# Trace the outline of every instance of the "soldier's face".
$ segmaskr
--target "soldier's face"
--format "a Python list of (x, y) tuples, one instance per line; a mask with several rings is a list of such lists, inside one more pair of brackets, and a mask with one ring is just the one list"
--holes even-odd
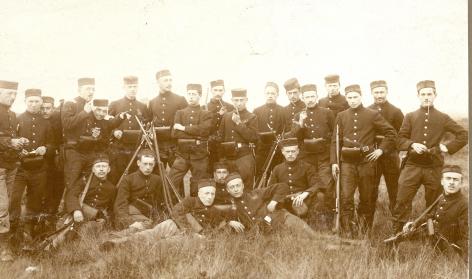
[(382, 104), (386, 102), (387, 100), (387, 94), (388, 92), (386, 87), (376, 87), (371, 90), (374, 100), (375, 103), (378, 104)]
[(265, 92), (266, 102), (267, 104), (271, 104), (276, 103), (277, 97), (278, 97), (278, 93), (277, 89), (271, 86), (269, 86), (265, 88)]
[(26, 109), (29, 112), (35, 114), (40, 112), (42, 103), (42, 98), (39, 96), (30, 96), (25, 99)]
[(0, 103), (9, 107), (13, 104), (16, 98), (17, 92), (16, 90), (4, 89), (0, 89)]
[(157, 80), (158, 82), (159, 87), (161, 92), (170, 92), (172, 89), (172, 76), (165, 76), (163, 77), (162, 77)]
[(41, 107), (41, 113), (42, 111), (43, 118), (48, 119), (50, 118), (54, 110), (53, 104), (49, 103), (43, 103)]
[(458, 173), (452, 172), (444, 172), (442, 176), (441, 183), (446, 194), (453, 194), (458, 192), (460, 190), (462, 182), (462, 175)]
[(108, 108), (106, 107), (99, 106), (95, 106), (94, 108), (93, 106), (93, 112), (94, 116), (97, 120), (101, 120), (104, 119), (108, 112)]
[(282, 153), (286, 160), (286, 161), (291, 162), (295, 161), (299, 153), (299, 149), (298, 146), (286, 146), (282, 148)]
[(424, 107), (432, 106), (436, 97), (436, 93), (434, 88), (423, 88), (418, 91), (418, 97), (420, 101), (421, 106)]
[(95, 91), (95, 86), (93, 85), (81, 85), (83, 86), (79, 86), (79, 96), (83, 98), (86, 102), (90, 102), (93, 98)]
[(235, 178), (227, 183), (226, 188), (227, 188), (227, 192), (233, 197), (238, 198), (242, 196), (243, 194), (244, 189), (244, 185), (241, 178)]
[(318, 96), (316, 91), (307, 91), (303, 93), (302, 96), (303, 101), (308, 108), (312, 108), (313, 107), (317, 104), (318, 100)]
[(300, 99), (300, 91), (297, 87), (296, 89), (291, 89), (293, 90), (286, 91), (286, 94), (288, 98), (291, 103), (295, 103), (299, 101)]
[(211, 88), (212, 97), (215, 99), (221, 99), (225, 92), (224, 86), (216, 86)]
[(339, 88), (340, 84), (337, 82), (335, 83), (327, 83), (326, 82), (325, 87), (329, 96), (334, 96), (339, 94)]
[(232, 100), (233, 105), (239, 110), (242, 110), (246, 108), (247, 101), (248, 101), (247, 97), (233, 97)]
[(346, 94), (346, 99), (348, 103), (348, 105), (352, 108), (356, 108), (362, 103), (361, 94), (360, 94), (357, 92), (350, 92)]
[(229, 173), (227, 169), (216, 169), (214, 172), (214, 180), (218, 183), (223, 184), (225, 180)]
[(107, 174), (110, 172), (110, 168), (109, 163), (105, 162), (98, 162), (93, 165), (92, 171), (96, 177), (102, 180), (106, 179)]
[(129, 99), (131, 100), (135, 100), (136, 98), (137, 93), (138, 89), (138, 84), (125, 84), (123, 87), (125, 92), (125, 96)]
[(155, 158), (151, 156), (141, 156), (141, 157), (137, 162), (139, 169), (144, 175), (150, 175), (152, 172), (154, 168), (155, 164)]
[(198, 196), (201, 202), (206, 206), (211, 206), (213, 203), (215, 198), (216, 188), (212, 186), (205, 186), (207, 187), (203, 187), (198, 190)]
[(198, 91), (196, 90), (188, 90), (187, 93), (187, 100), (189, 105), (195, 105), (199, 104), (200, 99), (201, 97)]

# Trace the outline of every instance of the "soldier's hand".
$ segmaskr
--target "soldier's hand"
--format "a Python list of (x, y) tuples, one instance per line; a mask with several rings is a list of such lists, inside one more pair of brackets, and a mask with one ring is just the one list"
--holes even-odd
[(439, 147), (441, 152), (447, 153), (448, 152), (448, 148), (443, 144), (440, 144)]
[(120, 119), (124, 119), (123, 120), (126, 118), (128, 120), (133, 116), (127, 112), (121, 112), (119, 115)]
[(84, 110), (86, 113), (90, 113), (92, 110), (92, 101), (89, 102), (84, 105)]
[(23, 147), (23, 145), (20, 138), (13, 138), (15, 139), (11, 139), (11, 145), (13, 149), (18, 150), (22, 149)]
[(403, 232), (405, 233), (409, 233), (413, 228), (413, 222), (407, 222), (403, 227)]
[(297, 123), (301, 126), (299, 127), (303, 127), (304, 123), (304, 121), (307, 117), (307, 115), (306, 111), (301, 111), (300, 114), (299, 119), (299, 123)]
[(84, 217), (81, 211), (79, 210), (75, 210), (73, 214), (73, 218), (75, 222), (79, 222), (79, 223), (83, 221), (84, 219)]
[(271, 200), (267, 206), (267, 208), (269, 212), (273, 212), (275, 209), (278, 203), (278, 202), (272, 200), (272, 202)]
[(421, 154), (426, 151), (427, 151), (427, 147), (425, 145), (418, 143), (413, 143), (411, 146), (411, 147), (416, 153)]
[(375, 150), (366, 156), (367, 160), (370, 161), (375, 161), (383, 154), (383, 150), (381, 149), (377, 149)]
[(242, 122), (240, 116), (238, 114), (234, 113), (233, 113), (232, 117), (232, 121), (236, 124), (238, 125)]
[(123, 134), (123, 131), (121, 130), (116, 130), (113, 132), (113, 136), (118, 139), (122, 139), (121, 138)]
[(48, 149), (44, 146), (41, 146), (39, 147), (35, 150), (36, 154), (41, 156), (45, 155), (45, 154), (47, 150)]
[(179, 123), (175, 123), (173, 128), (176, 130), (185, 131), (185, 126), (184, 126)]
[(223, 108), (222, 106), (218, 112), (218, 114), (222, 116), (223, 115), (227, 112), (227, 110), (225, 106), (223, 106)]
[(237, 232), (240, 233), (244, 232), (245, 228), (245, 226), (241, 223), (237, 221), (231, 221), (227, 224), (231, 227)]
[(334, 179), (338, 179), (338, 175), (340, 171), (339, 168), (338, 164), (333, 164), (332, 167), (332, 175)]
[(294, 207), (301, 207), (303, 205), (304, 199), (308, 198), (309, 192), (304, 192), (298, 195), (294, 198), (292, 203)]

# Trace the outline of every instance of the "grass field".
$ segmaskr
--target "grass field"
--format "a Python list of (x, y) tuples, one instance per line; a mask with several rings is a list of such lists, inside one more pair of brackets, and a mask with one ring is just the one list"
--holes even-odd
[[(22, 256), (13, 263), (0, 265), (0, 278), (256, 278), (260, 279), (265, 278), (468, 278), (468, 268), (459, 257), (437, 255), (426, 245), (420, 241), (402, 243), (397, 251), (391, 254), (382, 244), (382, 239), (389, 235), (391, 224), (387, 204), (386, 189), (382, 186), (373, 229), (372, 239), (359, 246), (337, 244), (336, 239), (320, 233), (319, 239), (307, 239), (290, 232), (281, 232), (266, 237), (255, 232), (244, 235), (236, 235), (225, 232), (202, 239), (190, 237), (183, 239), (162, 240), (151, 243), (132, 243), (108, 252), (100, 252), (97, 245), (105, 236), (92, 230), (85, 233), (80, 241), (67, 244), (56, 253), (37, 256)], [(447, 157), (445, 162), (461, 164), (465, 173), (464, 192), (468, 194), (468, 146), (452, 157)], [(414, 215), (417, 216), (424, 206), (422, 189), (414, 200)], [(30, 273), (24, 270), (29, 266), (37, 266), (37, 271)], [(468, 128), (468, 120), (462, 120), (461, 124)]]

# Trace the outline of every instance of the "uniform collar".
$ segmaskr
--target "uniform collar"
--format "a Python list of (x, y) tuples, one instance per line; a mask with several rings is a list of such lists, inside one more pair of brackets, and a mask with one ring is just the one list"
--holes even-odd
[(10, 106), (4, 105), (6, 104), (1, 104), (0, 102), (0, 110), (9, 111), (10, 110)]
[(276, 103), (269, 103), (271, 104), (267, 103), (264, 105), (268, 108), (274, 109), (277, 105)]
[(454, 200), (460, 197), (461, 197), (461, 194), (462, 196), (460, 189), (459, 191), (453, 194), (447, 194), (444, 192), (443, 191), (443, 196), (444, 196), (446, 200)]
[(145, 175), (141, 172), (142, 171), (138, 169), (137, 171), (140, 177), (145, 178), (143, 179), (147, 179), (151, 177), (152, 176), (152, 172), (150, 175)]
[(303, 100), (302, 102), (300, 99), (298, 101), (294, 103), (290, 103), (292, 107), (293, 106), (298, 107), (302, 105), (304, 106)]
[(328, 94), (328, 99), (333, 100), (339, 99), (341, 95), (340, 91), (337, 95), (332, 96)]
[(286, 160), (287, 161), (285, 161), (288, 166), (292, 167), (298, 164), (299, 160), (298, 158), (294, 160), (295, 161), (290, 162)]
[(310, 108), (307, 107), (307, 110), (314, 110), (318, 108), (318, 103), (316, 103), (315, 106), (314, 106)]
[(216, 98), (212, 98), (211, 97), (210, 102), (217, 105), (219, 105), (221, 100), (221, 104), (222, 103), (223, 103), (223, 99), (222, 101), (221, 98), (219, 102), (219, 100), (216, 99)]
[(348, 109), (351, 110), (353, 112), (358, 112), (364, 109), (362, 102), (358, 107), (354, 108), (349, 107), (351, 108)]
[(378, 108), (380, 107), (381, 108), (385, 108), (389, 103), (387, 99), (384, 103), (380, 104), (374, 103), (374, 106)]
[[(424, 107), (420, 106), (420, 110), (427, 112), (428, 112), (428, 107)], [(434, 105), (430, 106), (429, 105), (429, 110), (430, 112), (434, 110), (434, 108), (435, 110)]]
[(189, 108), (194, 110), (198, 110), (202, 108), (201, 107), (199, 104), (198, 104), (191, 106), (192, 105), (188, 105)]
[(158, 97), (169, 97), (172, 93), (172, 91), (162, 92), (159, 91), (159, 93)]

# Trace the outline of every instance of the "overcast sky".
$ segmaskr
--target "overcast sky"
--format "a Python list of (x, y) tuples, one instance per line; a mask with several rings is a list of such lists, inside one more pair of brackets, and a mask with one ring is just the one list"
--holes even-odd
[(24, 90), (31, 87), (41, 88), (44, 95), (70, 99), (77, 95), (77, 78), (87, 76), (96, 77), (96, 96), (117, 99), (123, 95), (121, 88), (123, 76), (133, 74), (140, 78), (140, 98), (153, 98), (156, 94), (155, 71), (168, 67), (174, 75), (174, 92), (184, 95), (186, 83), (202, 83), (205, 89), (210, 80), (221, 78), (226, 81), (228, 98), (232, 87), (244, 87), (248, 89), (250, 109), (263, 103), (263, 86), (268, 81), (276, 81), (282, 89), (279, 104), (287, 104), (282, 84), (288, 78), (297, 77), (301, 83), (314, 83), (318, 85), (320, 95), (324, 97), (323, 76), (337, 72), (341, 77), (342, 88), (351, 83), (359, 83), (364, 93), (364, 104), (370, 104), (369, 82), (376, 79), (386, 79), (389, 85), (391, 102), (406, 112), (417, 109), (416, 84), (418, 80), (431, 79), (436, 81), (438, 94), (436, 107), (445, 112), (457, 115), (466, 115), (468, 106), (467, 5), (466, 0), (404, 0), (390, 1), (368, 0), (361, 1), (319, 0), (295, 1), (222, 1), (198, 1), (48, 0), (3, 0), (0, 12), (0, 79), (20, 81), (19, 95), (13, 107), (19, 112), (23, 107)]

